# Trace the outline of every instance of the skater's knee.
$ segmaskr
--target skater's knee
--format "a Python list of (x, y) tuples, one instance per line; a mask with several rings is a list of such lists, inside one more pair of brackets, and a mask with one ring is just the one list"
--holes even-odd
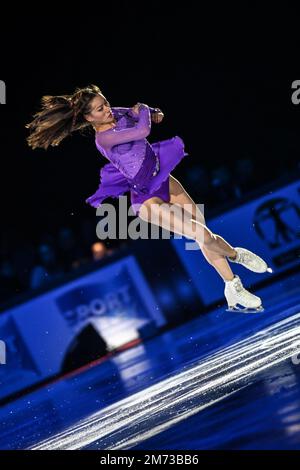
[(151, 217), (151, 213), (153, 217), (153, 215), (156, 206), (159, 210), (160, 205), (164, 202), (161, 198), (157, 197), (152, 197), (143, 202), (139, 210), (139, 216), (142, 220), (149, 221), (150, 221)]

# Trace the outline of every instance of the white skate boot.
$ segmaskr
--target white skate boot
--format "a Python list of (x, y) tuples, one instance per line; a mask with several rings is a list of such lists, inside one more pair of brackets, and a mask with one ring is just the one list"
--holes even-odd
[(240, 277), (237, 275), (235, 275), (233, 280), (229, 281), (225, 281), (225, 288), (224, 292), (228, 305), (227, 311), (238, 311), (248, 313), (252, 313), (264, 311), (264, 309), (262, 306), (261, 299), (248, 291), (243, 287)]
[(237, 263), (242, 265), (253, 272), (260, 273), (268, 272), (273, 273), (272, 269), (268, 267), (265, 261), (257, 255), (250, 251), (244, 248), (238, 247), (234, 247), (237, 253), (236, 259), (232, 259), (228, 257), (226, 258), (231, 262)]

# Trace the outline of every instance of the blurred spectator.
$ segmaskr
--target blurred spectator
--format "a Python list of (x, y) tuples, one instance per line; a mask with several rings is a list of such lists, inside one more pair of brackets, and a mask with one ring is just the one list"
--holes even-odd
[(84, 257), (84, 247), (80, 248), (73, 230), (68, 227), (63, 227), (59, 230), (57, 239), (59, 251), (59, 260), (65, 270), (67, 271), (77, 266), (79, 260)]
[(5, 301), (17, 293), (18, 293), (21, 288), (21, 286), (13, 266), (12, 262), (8, 259), (1, 261), (0, 268), (0, 300)]
[(235, 165), (234, 172), (234, 177), (235, 175), (234, 181), (235, 193), (237, 197), (240, 197), (254, 186), (254, 178), (255, 174), (253, 161), (249, 158), (243, 158), (238, 160), (237, 160)]
[(105, 257), (106, 256), (106, 252), (107, 250), (105, 244), (102, 242), (95, 242), (91, 247), (92, 254), (94, 262), (95, 261), (97, 261)]
[(35, 289), (46, 284), (50, 281), (61, 278), (64, 273), (64, 269), (57, 264), (57, 260), (56, 255), (54, 249), (51, 245), (45, 244), (40, 244), (38, 248), (39, 263), (31, 270), (30, 277), (30, 288)]
[(31, 270), (35, 264), (36, 254), (36, 250), (33, 244), (23, 241), (13, 241), (13, 247), (11, 257), (14, 268), (21, 285), (21, 289), (27, 288), (29, 283), (29, 276)]
[(203, 196), (211, 191), (211, 179), (208, 172), (205, 168), (198, 164), (188, 168), (184, 176), (185, 185), (187, 189), (187, 191), (193, 193), (191, 194), (196, 194), (196, 197), (200, 197)]
[(227, 201), (234, 196), (233, 180), (232, 179), (231, 174), (229, 170), (225, 165), (222, 165), (211, 171), (211, 182), (213, 189), (213, 197), (216, 202), (223, 202)]
[(89, 253), (90, 253), (90, 247), (92, 244), (97, 238), (96, 231), (96, 223), (94, 219), (88, 219), (86, 218), (81, 221), (80, 228), (80, 232), (79, 236), (82, 243)]

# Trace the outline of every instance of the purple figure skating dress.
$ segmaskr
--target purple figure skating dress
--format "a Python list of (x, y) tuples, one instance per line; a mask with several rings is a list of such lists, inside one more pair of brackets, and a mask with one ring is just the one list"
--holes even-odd
[(98, 190), (85, 201), (94, 207), (98, 207), (107, 197), (118, 197), (130, 190), (131, 204), (134, 214), (138, 215), (141, 204), (151, 197), (157, 196), (166, 202), (170, 202), (169, 183), (169, 176), (171, 172), (187, 153), (184, 150), (184, 144), (181, 138), (177, 136), (169, 139), (150, 144), (146, 138), (151, 132), (151, 113), (157, 110), (142, 104), (138, 116), (129, 108), (111, 108), (116, 121), (116, 127), (95, 134), (96, 147), (110, 162), (100, 169), (100, 182)]

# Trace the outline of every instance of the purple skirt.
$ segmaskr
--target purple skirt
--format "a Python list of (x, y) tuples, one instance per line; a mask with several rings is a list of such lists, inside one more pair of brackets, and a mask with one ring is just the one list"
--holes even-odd
[(139, 190), (136, 193), (134, 186), (130, 191), (132, 208), (134, 213), (138, 215), (140, 207), (146, 200), (152, 197), (158, 197), (166, 202), (170, 202), (169, 179), (170, 173), (182, 159), (183, 157), (188, 155), (184, 150), (184, 144), (181, 138), (177, 136), (173, 137), (173, 138), (151, 144), (154, 153), (151, 151), (146, 157), (139, 171), (132, 181), (133, 186), (136, 184)]
[(110, 163), (105, 165), (100, 171), (101, 181), (98, 189), (95, 194), (85, 201), (94, 207), (98, 207), (105, 198), (110, 197), (117, 197), (128, 191), (130, 191), (132, 209), (135, 215), (139, 215), (139, 210), (144, 201), (152, 197), (158, 197), (166, 202), (170, 202), (169, 181), (170, 173), (184, 157), (188, 155), (184, 150), (184, 141), (178, 136), (169, 139), (157, 142), (147, 146), (147, 153), (140, 169), (133, 179), (128, 180)]

